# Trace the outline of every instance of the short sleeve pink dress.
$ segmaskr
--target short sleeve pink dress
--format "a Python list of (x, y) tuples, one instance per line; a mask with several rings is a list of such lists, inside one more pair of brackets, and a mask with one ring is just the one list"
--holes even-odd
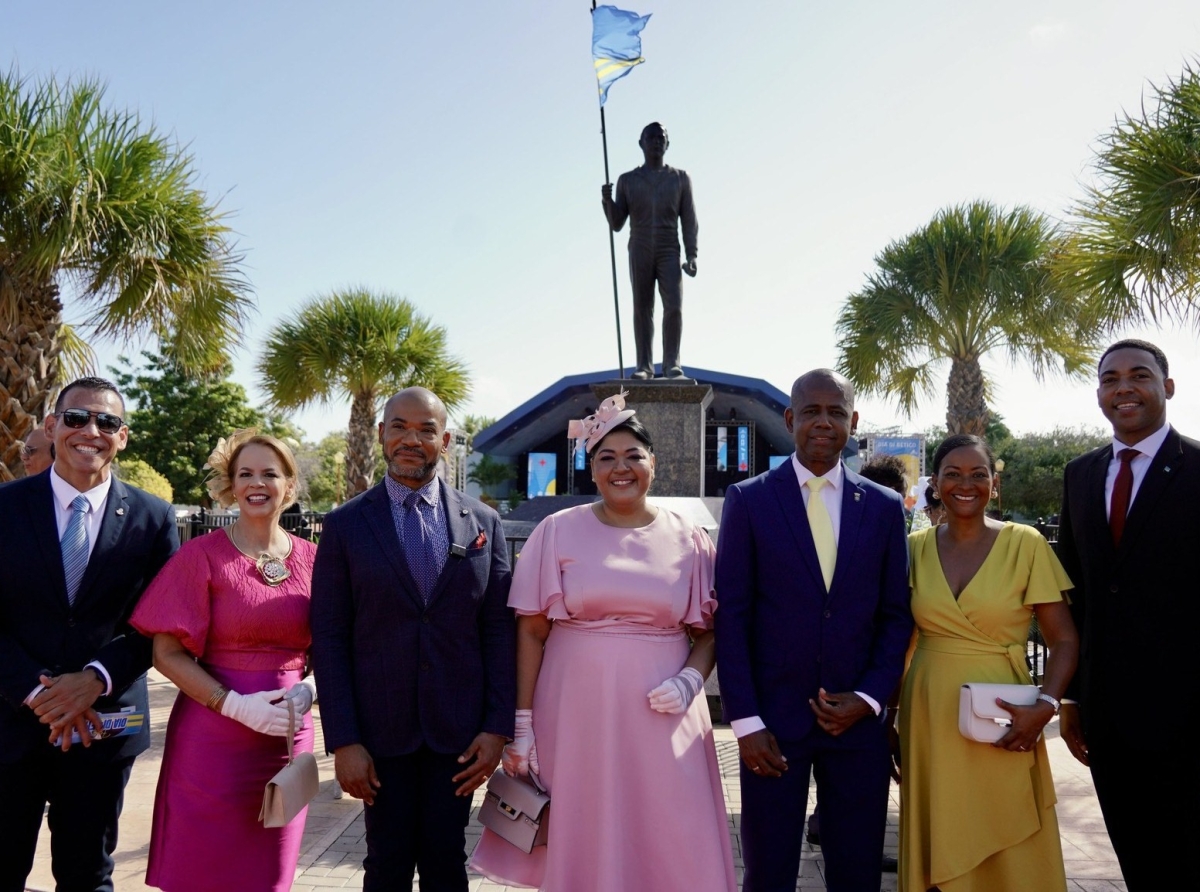
[[(285, 738), (263, 735), (213, 711), (180, 692), (170, 716), (155, 803), (146, 883), (170, 892), (208, 892), (215, 889), (285, 892), (291, 888), (306, 817), (306, 809), (284, 828), (266, 829), (257, 821), (265, 784), (287, 761)], [(309, 607), (312, 570), (316, 547), (295, 537), (287, 562), (292, 576), (275, 588), (263, 583), (253, 560), (238, 552), (222, 529), (187, 542), (158, 574), (139, 602), (130, 623), (145, 635), (168, 633), (176, 636), (216, 680), (242, 694), (290, 687), (301, 679), (310, 645)], [(295, 738), (295, 751), (313, 751), (313, 722), (307, 714)]]
[(542, 614), (553, 620), (535, 690), (534, 727), (541, 779), (552, 795), (548, 844), (527, 855), (486, 830), (472, 858), (471, 868), (497, 881), (555, 892), (674, 892), (731, 892), (736, 888), (728, 825), (708, 708), (701, 696), (681, 715), (660, 714), (649, 707), (648, 692), (681, 670), (689, 654), (688, 630), (709, 630), (716, 602), (712, 596), (713, 545), (705, 533), (681, 516), (662, 508), (648, 526), (627, 530), (603, 525), (587, 505), (561, 511), (541, 522), (522, 550), (516, 565), (509, 602), (519, 615)]

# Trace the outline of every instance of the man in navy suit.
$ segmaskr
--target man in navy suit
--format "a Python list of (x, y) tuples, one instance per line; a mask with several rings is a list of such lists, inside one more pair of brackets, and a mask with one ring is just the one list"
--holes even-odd
[(1061, 736), (1075, 757), (1090, 768), (1109, 835), (1130, 892), (1177, 888), (1193, 864), (1192, 847), (1200, 830), (1196, 804), (1200, 797), (1200, 769), (1192, 749), (1195, 721), (1187, 702), (1196, 675), (1195, 638), (1200, 619), (1197, 579), (1200, 575), (1200, 442), (1183, 436), (1167, 422), (1167, 402), (1176, 392), (1164, 351), (1144, 340), (1122, 340), (1109, 347), (1099, 362), (1097, 395), (1100, 409), (1112, 427), (1113, 441), (1066, 466), (1058, 554), (1073, 583), (1072, 612), (1082, 640), (1079, 669), (1060, 711)]
[[(122, 397), (114, 385), (100, 378), (83, 378), (64, 387), (44, 428), (56, 452), (51, 470), (0, 487), (0, 703), (0, 799), (6, 818), (0, 839), (0, 892), (20, 892), (32, 867), (44, 808), (49, 803), (53, 871), (59, 892), (94, 892), (113, 889), (111, 875), (124, 789), (135, 756), (149, 747), (148, 699), (144, 674), (151, 664), (151, 643), (126, 624), (145, 587), (179, 545), (173, 515), (167, 503), (114, 479), (109, 466), (128, 440)], [(132, 706), (146, 718), (140, 734), (93, 741), (87, 722), (99, 727), (97, 713), (117, 711)], [(80, 734), (80, 744), (72, 745), (72, 731)]]
[(367, 847), (365, 891), (409, 888), (416, 868), (425, 892), (466, 892), (465, 835), (473, 791), (490, 777), (515, 726), (515, 619), (506, 605), (511, 572), (500, 519), (492, 509), (444, 484), (435, 474), (439, 459), (450, 443), (445, 406), (432, 392), (410, 387), (388, 400), (378, 434), (389, 469), (385, 480), (326, 517), (315, 563), (312, 596), (313, 665), (318, 686), (325, 744), (335, 755), (336, 777), (347, 794), (364, 799)]
[(889, 745), (881, 714), (898, 683), (913, 626), (910, 607), (904, 513), (900, 496), (851, 472), (841, 462), (841, 453), (857, 424), (852, 384), (834, 372), (820, 368), (797, 379), (784, 418), (797, 446), (791, 461), (728, 490), (718, 539), (715, 632), (722, 701), (740, 746), (742, 802), (741, 839), (745, 868), (744, 892), (793, 892), (798, 875), (810, 772), (815, 773), (821, 804), (821, 833), (828, 889), (838, 892), (879, 892), (889, 779)]

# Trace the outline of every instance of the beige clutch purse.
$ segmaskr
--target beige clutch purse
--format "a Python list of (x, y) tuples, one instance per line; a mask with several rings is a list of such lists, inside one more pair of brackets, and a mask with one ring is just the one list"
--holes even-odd
[(289, 731), (287, 740), (288, 764), (283, 768), (267, 783), (259, 816), (265, 828), (276, 828), (286, 826), (315, 797), (319, 789), (319, 774), (315, 756), (311, 753), (294, 754), (295, 708), (291, 700), (287, 700), (289, 711)]
[(1027, 706), (1036, 704), (1040, 692), (1038, 687), (1031, 685), (969, 683), (961, 685), (959, 709), (959, 731), (968, 740), (993, 744), (1008, 732), (1012, 717), (1010, 713), (996, 704), (995, 700), (999, 698), (1015, 705)]

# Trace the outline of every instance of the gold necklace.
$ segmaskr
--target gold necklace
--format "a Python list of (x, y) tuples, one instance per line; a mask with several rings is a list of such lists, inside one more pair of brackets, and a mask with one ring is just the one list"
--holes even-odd
[(256, 562), (256, 569), (265, 583), (274, 588), (290, 577), (291, 573), (285, 561), (292, 554), (293, 546), (292, 538), (288, 535), (288, 548), (286, 553), (280, 556), (275, 556), (266, 551), (260, 552), (257, 556), (246, 551), (239, 545), (234, 535), (235, 524), (225, 528), (229, 540), (240, 553)]

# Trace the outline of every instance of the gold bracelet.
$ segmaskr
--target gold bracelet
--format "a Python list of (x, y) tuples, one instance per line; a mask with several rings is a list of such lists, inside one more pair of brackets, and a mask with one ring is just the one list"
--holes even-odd
[(216, 688), (214, 688), (205, 704), (208, 709), (219, 712), (219, 707), (224, 697), (228, 694), (229, 689), (219, 683)]

